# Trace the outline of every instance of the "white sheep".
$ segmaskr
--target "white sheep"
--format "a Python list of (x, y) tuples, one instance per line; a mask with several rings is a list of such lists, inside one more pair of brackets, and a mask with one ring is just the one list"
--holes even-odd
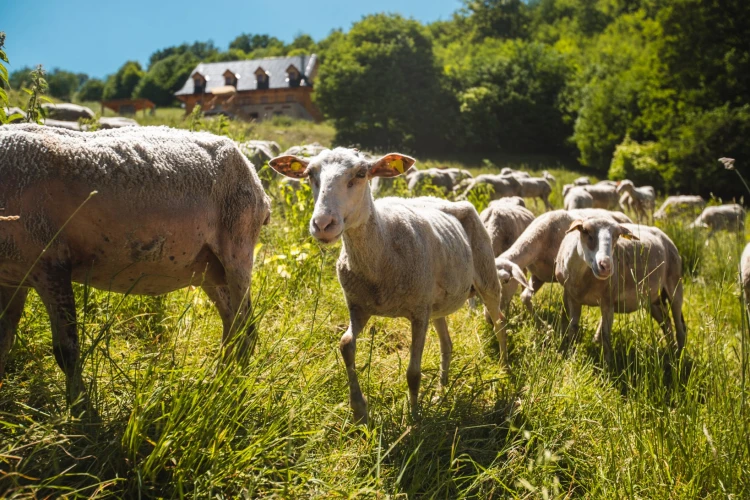
[(536, 197), (542, 200), (547, 210), (553, 210), (553, 208), (549, 201), (549, 197), (552, 191), (552, 188), (548, 180), (544, 178), (517, 178), (518, 183), (520, 188), (519, 195), (525, 198), (534, 198), (536, 204)]
[[(608, 217), (615, 221), (628, 223), (632, 222), (625, 214), (598, 209), (581, 209), (577, 210), (557, 210), (546, 213), (535, 219), (509, 248), (494, 260), (502, 286), (501, 305), (503, 311), (507, 308), (520, 283), (526, 288), (520, 296), (529, 312), (533, 314), (532, 298), (545, 283), (555, 282), (554, 270), (557, 253), (566, 231), (573, 220), (588, 217)], [(524, 269), (528, 269), (531, 275), (530, 283), (525, 280)]]
[(518, 177), (489, 174), (481, 174), (470, 181), (464, 192), (459, 198), (464, 199), (480, 186), (484, 185), (492, 187), (491, 200), (495, 200), (506, 197), (521, 196), (521, 188)]
[(654, 219), (660, 220), (665, 219), (669, 216), (692, 215), (694, 216), (701, 211), (706, 206), (706, 202), (701, 196), (693, 195), (679, 195), (675, 196), (669, 196), (654, 214)]
[[(442, 189), (447, 193), (453, 192), (454, 180), (460, 176), (460, 174), (456, 172), (443, 169), (433, 168), (429, 169), (421, 170), (415, 172), (408, 177), (408, 188), (410, 191), (414, 191), (426, 181), (430, 181), (432, 185)], [(458, 171), (460, 169), (454, 169)]]
[(589, 177), (585, 176), (584, 176), (576, 178), (573, 182), (573, 185), (580, 186), (586, 185), (590, 185), (591, 183)]
[(492, 201), (485, 210), (480, 213), (480, 218), (490, 237), (492, 242), (493, 255), (498, 256), (512, 245), (534, 219), (534, 214), (523, 206), (505, 200), (523, 200), (520, 198), (506, 198), (504, 199)]
[[(330, 243), (342, 238), (343, 244), (337, 264), (337, 273), (350, 313), (350, 326), (339, 343), (349, 379), (350, 401), (356, 422), (367, 422), (367, 403), (360, 389), (355, 368), (356, 339), (371, 316), (402, 317), (411, 320), (412, 338), (407, 375), (412, 413), (416, 416), (421, 375), (421, 359), (430, 319), (438, 332), (441, 350), (441, 385), (446, 385), (452, 349), (445, 317), (460, 308), (475, 290), (482, 298), (493, 323), (498, 324), (500, 317), (499, 301), (500, 287), (494, 267), (491, 241), (475, 209), (469, 202), (450, 202), (435, 198), (382, 198), (374, 201), (367, 179), (379, 176), (392, 177), (403, 174), (416, 160), (397, 153), (388, 154), (377, 160), (367, 160), (354, 150), (338, 148), (325, 151), (311, 159), (288, 156), (277, 157), (270, 162), (271, 167), (287, 176), (310, 179), (316, 205), (310, 223), (310, 232), (320, 243)], [(502, 362), (507, 363), (505, 339), (498, 329)]]
[(708, 239), (716, 232), (722, 230), (740, 232), (744, 232), (745, 215), (745, 211), (741, 205), (737, 204), (727, 204), (723, 205), (706, 207), (689, 227), (691, 228), (706, 228), (711, 230), (705, 243), (708, 244)]
[(0, 377), (4, 369), (29, 288), (35, 289), (50, 315), (54, 356), (66, 375), (68, 401), (74, 401), (84, 388), (80, 370), (75, 301), (72, 282), (86, 283), (94, 287), (120, 293), (156, 295), (199, 284), (218, 308), (224, 327), (223, 341), (225, 345), (244, 329), (243, 348), (252, 344), (255, 328), (248, 324), (251, 306), (249, 294), (253, 264), (253, 251), (263, 225), (270, 217), (270, 203), (253, 168), (233, 141), (206, 133), (194, 133), (162, 127), (129, 127), (85, 133), (28, 124), (0, 127), (0, 198), (8, 212), (21, 216), (19, 222), (0, 225), (0, 273), (4, 277), (0, 292), (0, 306), (6, 313), (0, 333)]
[(635, 187), (632, 181), (626, 179), (619, 182), (616, 189), (617, 192), (620, 196), (619, 204), (623, 211), (629, 211), (635, 213), (639, 223), (642, 219), (651, 220), (655, 206), (656, 194), (653, 186), (647, 186)]
[(566, 194), (564, 196), (564, 206), (565, 210), (569, 210), (587, 208), (593, 208), (593, 197), (588, 191), (581, 186), (569, 185), (565, 186), (571, 186), (569, 189), (565, 190)]
[(587, 185), (581, 186), (593, 197), (593, 208), (597, 208), (609, 210), (615, 209), (618, 207), (619, 197), (616, 187), (616, 183), (609, 181), (600, 181), (602, 182), (592, 185)]
[(680, 354), (685, 345), (686, 334), (682, 309), (683, 296), (682, 273), (682, 262), (676, 246), (662, 231), (654, 227), (618, 223), (609, 218), (586, 218), (572, 222), (560, 246), (555, 262), (555, 277), (564, 287), (564, 307), (569, 319), (567, 343), (577, 338), (582, 305), (600, 308), (602, 317), (595, 340), (603, 344), (605, 359), (610, 366), (612, 362), (612, 350), (610, 336), (615, 313), (632, 313), (645, 303), (649, 305), (651, 315), (661, 326), (668, 339), (672, 338), (672, 326), (668, 316), (667, 305), (671, 308), (676, 330), (676, 353)]

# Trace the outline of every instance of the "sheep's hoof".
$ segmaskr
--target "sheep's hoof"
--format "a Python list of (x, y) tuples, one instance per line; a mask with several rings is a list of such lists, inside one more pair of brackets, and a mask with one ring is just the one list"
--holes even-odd
[(356, 425), (368, 425), (368, 410), (367, 403), (363, 395), (361, 395), (357, 398), (351, 398), (350, 403), (353, 413), (353, 423)]

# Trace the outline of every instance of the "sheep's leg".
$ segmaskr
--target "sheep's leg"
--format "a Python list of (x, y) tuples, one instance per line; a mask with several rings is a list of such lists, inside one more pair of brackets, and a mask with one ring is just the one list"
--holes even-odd
[(664, 306), (660, 299), (650, 304), (650, 312), (652, 317), (656, 320), (666, 337), (668, 342), (672, 339), (671, 323), (665, 313)]
[(214, 303), (222, 321), (223, 329), (222, 339), (230, 339), (232, 324), (234, 319), (231, 304), (229, 289), (227, 286), (217, 286), (203, 285), (202, 288), (211, 301)]
[(9, 352), (13, 344), (16, 331), (22, 315), (24, 306), (28, 292), (27, 288), (0, 287), (0, 380), (3, 379)]
[(544, 281), (537, 277), (532, 274), (529, 283), (532, 289), (524, 288), (521, 294), (521, 299), (526, 308), (531, 315), (535, 314), (534, 313), (532, 299), (533, 297), (540, 289), (545, 283)]
[(449, 333), (446, 318), (437, 318), (433, 320), (433, 324), (438, 335), (440, 343), (441, 358), (440, 377), (440, 383), (443, 388), (447, 387), (448, 383), (448, 376), (452, 353), (452, 342)]
[(554, 208), (550, 203), (548, 199), (548, 196), (545, 196), (542, 198), (545, 205), (547, 211), (555, 210), (554, 209)]
[(356, 344), (357, 337), (364, 328), (371, 315), (363, 313), (359, 308), (353, 307), (349, 307), (350, 321), (349, 327), (340, 340), (340, 349), (347, 373), (348, 379), (350, 402), (354, 417), (354, 422), (360, 424), (367, 424), (368, 418), (368, 413), (367, 402), (361, 391), (359, 384), (355, 366)]
[(563, 319), (568, 318), (568, 323), (563, 342), (563, 350), (566, 350), (578, 340), (580, 316), (582, 311), (582, 304), (573, 300), (567, 292), (564, 292), (563, 301), (564, 304)]
[(613, 354), (611, 342), (611, 334), (614, 318), (614, 309), (603, 305), (601, 308), (601, 333), (600, 335), (604, 352), (605, 361), (610, 368), (613, 367)]
[(410, 394), (410, 398), (412, 417), (416, 419), (418, 417), (419, 399), (418, 400), (421, 377), (421, 364), (425, 341), (429, 323), (429, 310), (424, 313), (411, 319), (412, 331), (412, 339), (410, 349), (410, 360), (407, 369), (406, 376)]
[(58, 264), (49, 266), (46, 274), (35, 282), (35, 288), (47, 310), (51, 323), (53, 350), (57, 363), (66, 375), (66, 392), (68, 403), (72, 405), (84, 392), (84, 386), (81, 374), (79, 344), (77, 330), (75, 301), (71, 278), (71, 272), (69, 268), (62, 267)]
[[(255, 325), (249, 322), (251, 313), (251, 292), (252, 254), (249, 262), (229, 266), (225, 265), (227, 286), (232, 319), (230, 328), (222, 340), (222, 344), (226, 349), (227, 356), (234, 351), (240, 356), (252, 353), (257, 336)], [(240, 332), (244, 334), (243, 338), (239, 339)]]

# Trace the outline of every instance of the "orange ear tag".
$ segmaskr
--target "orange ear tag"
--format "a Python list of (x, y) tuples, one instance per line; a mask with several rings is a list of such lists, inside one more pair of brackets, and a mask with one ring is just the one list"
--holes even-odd
[(404, 167), (403, 162), (401, 159), (397, 159), (390, 162), (390, 167), (396, 170), (401, 174), (405, 173), (404, 172)]
[(292, 162), (290, 166), (291, 170), (296, 171), (298, 171), (302, 169), (302, 167), (301, 163), (295, 161), (293, 162)]

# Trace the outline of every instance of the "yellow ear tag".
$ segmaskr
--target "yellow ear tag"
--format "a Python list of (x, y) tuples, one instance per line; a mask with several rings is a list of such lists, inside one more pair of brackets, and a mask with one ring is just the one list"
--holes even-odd
[(404, 168), (403, 161), (400, 159), (395, 159), (397, 160), (392, 160), (390, 163), (390, 167), (397, 170), (399, 173), (403, 174), (404, 172)]
[(294, 161), (296, 162), (292, 162), (290, 166), (292, 171), (298, 171), (302, 169), (302, 167), (301, 163)]

